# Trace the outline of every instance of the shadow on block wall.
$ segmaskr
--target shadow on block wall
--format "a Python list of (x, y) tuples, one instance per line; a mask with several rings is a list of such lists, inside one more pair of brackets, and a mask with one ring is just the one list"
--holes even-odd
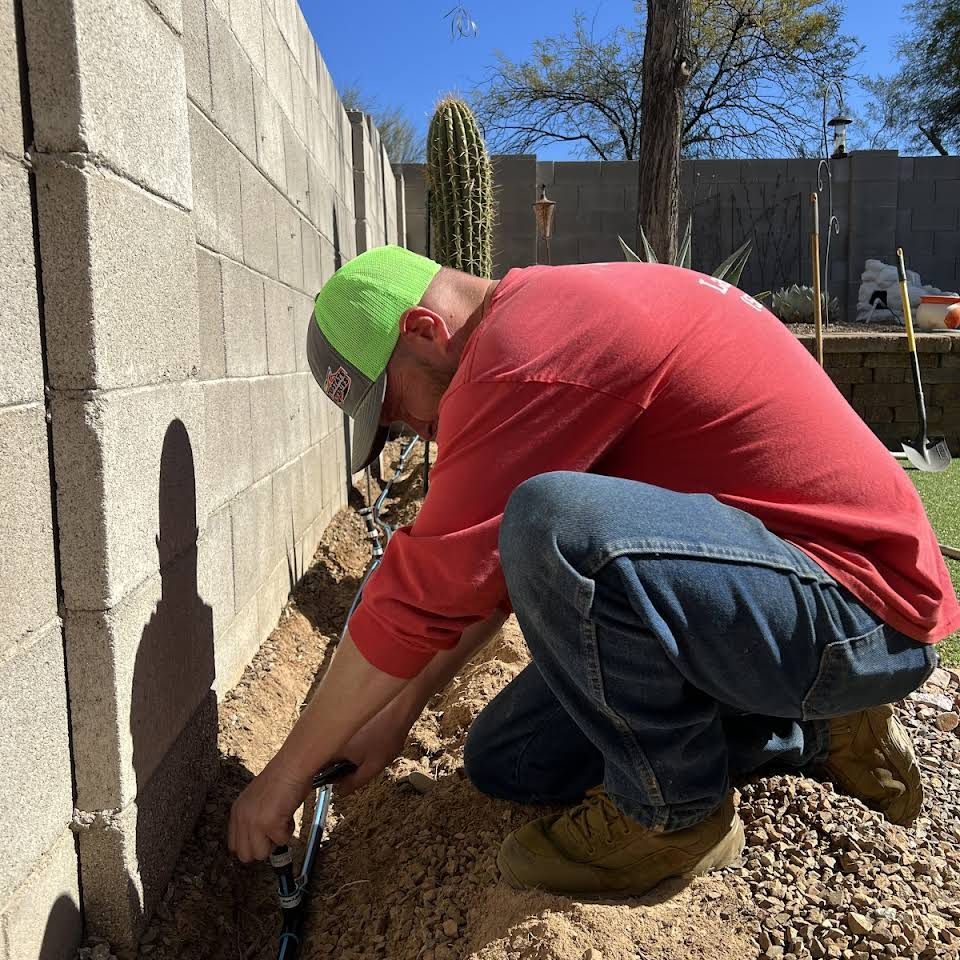
[(61, 894), (54, 903), (48, 916), (37, 960), (61, 960), (74, 954), (81, 928), (81, 917), (77, 904), (72, 897)]
[(166, 429), (161, 455), (159, 482), (159, 529), (156, 539), (161, 579), (161, 596), (141, 636), (134, 667), (130, 715), (133, 766), (137, 783), (136, 857), (142, 888), (141, 911), (150, 915), (164, 891), (185, 834), (189, 832), (214, 776), (217, 751), (217, 707), (213, 684), (215, 676), (213, 609), (198, 594), (198, 537), (195, 466), (191, 442), (185, 425), (177, 418)]

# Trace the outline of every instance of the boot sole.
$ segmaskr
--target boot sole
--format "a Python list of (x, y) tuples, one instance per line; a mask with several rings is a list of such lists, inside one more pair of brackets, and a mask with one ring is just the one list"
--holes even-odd
[(613, 889), (608, 891), (588, 890), (553, 890), (548, 887), (531, 885), (519, 880), (506, 862), (501, 851), (496, 859), (503, 880), (511, 887), (518, 890), (534, 890), (583, 900), (622, 901), (645, 895), (666, 881), (677, 877), (689, 878), (731, 865), (739, 859), (745, 846), (744, 826), (740, 818), (736, 817), (729, 832), (697, 862), (690, 868), (662, 878), (644, 889), (627, 890)]

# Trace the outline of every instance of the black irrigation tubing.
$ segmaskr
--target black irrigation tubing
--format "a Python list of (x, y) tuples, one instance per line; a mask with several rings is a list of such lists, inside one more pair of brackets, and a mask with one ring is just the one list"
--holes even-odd
[[(277, 876), (277, 890), (282, 917), (278, 949), (278, 960), (297, 960), (302, 942), (302, 929), (306, 912), (309, 888), (317, 853), (323, 841), (325, 824), (335, 782), (355, 770), (357, 766), (342, 758), (316, 774), (312, 784), (317, 793), (312, 821), (300, 875), (294, 875), (292, 853), (287, 845), (275, 847), (270, 857), (270, 863)], [(404, 470), (417, 442), (414, 437), (402, 450), (393, 474), (374, 503), (370, 504), (370, 473), (367, 467), (367, 506), (359, 511), (367, 526), (366, 538), (370, 540), (372, 549), (371, 561), (351, 604), (340, 634), (340, 641), (344, 638), (349, 621), (360, 600), (364, 588), (370, 576), (382, 560), (385, 547), (393, 533), (393, 528), (380, 517), (380, 512), (393, 484)]]

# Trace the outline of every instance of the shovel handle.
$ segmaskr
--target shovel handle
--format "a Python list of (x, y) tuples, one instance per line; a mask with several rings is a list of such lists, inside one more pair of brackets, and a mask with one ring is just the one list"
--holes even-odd
[(916, 400), (921, 424), (920, 436), (926, 443), (927, 423), (927, 418), (915, 338), (902, 248), (897, 248), (897, 268), (908, 343), (908, 349), (911, 355), (912, 374), (914, 383)]
[(906, 274), (902, 248), (897, 248), (897, 270), (908, 343), (908, 348), (912, 354), (916, 352), (916, 347)]

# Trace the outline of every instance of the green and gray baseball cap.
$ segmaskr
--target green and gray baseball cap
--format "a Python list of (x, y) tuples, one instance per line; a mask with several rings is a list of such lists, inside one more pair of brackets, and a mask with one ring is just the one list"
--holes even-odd
[(405, 312), (418, 304), (440, 268), (434, 261), (392, 244), (367, 251), (344, 265), (324, 285), (317, 295), (307, 334), (307, 355), (312, 373), (326, 395), (353, 420), (352, 472), (359, 472), (380, 454), (389, 430), (380, 423), (387, 382), (386, 368), (398, 340), (400, 319)]

